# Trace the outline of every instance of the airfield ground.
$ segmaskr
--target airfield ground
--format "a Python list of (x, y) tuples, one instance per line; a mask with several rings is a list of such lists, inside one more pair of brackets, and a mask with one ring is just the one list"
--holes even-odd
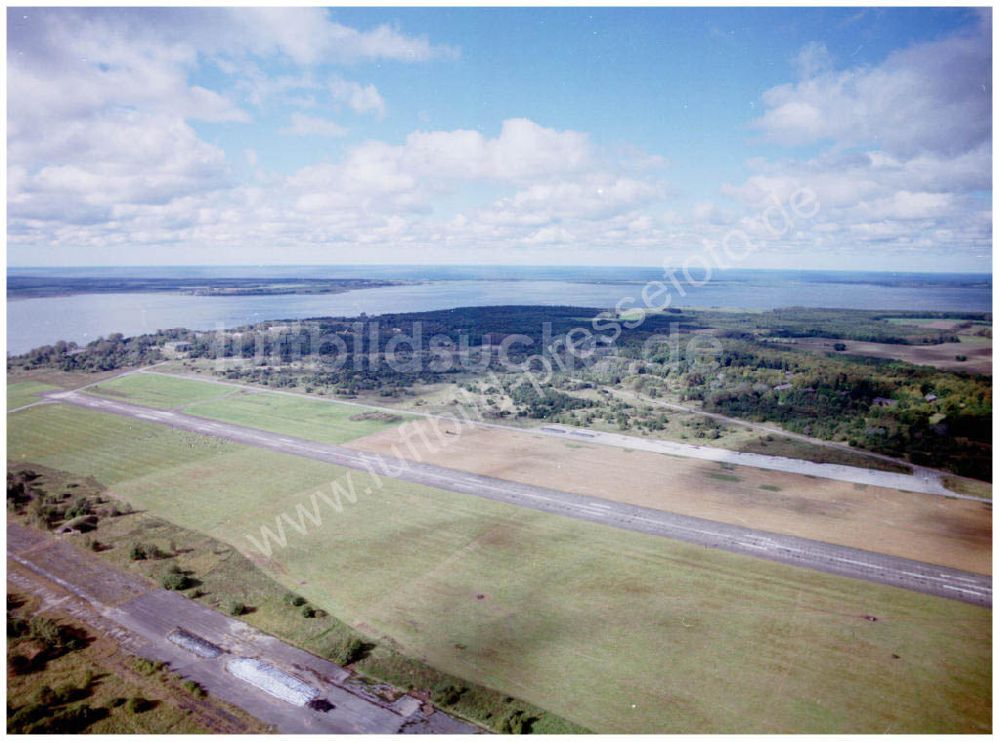
[(187, 529), (204, 532), (245, 552), (275, 579), (371, 636), (389, 638), (400, 650), (444, 670), (525, 699), (599, 732), (711, 732), (989, 731), (991, 724), (991, 611), (957, 602), (725, 553), (392, 480), (302, 534), (290, 533), (287, 547), (264, 559), (245, 538), (346, 472), (328, 464), (245, 447), (136, 420), (48, 404), (10, 416), (8, 450), (11, 462), (32, 462), (96, 479), (117, 495)]
[[(991, 573), (992, 538), (991, 505), (788, 473), (682, 458), (644, 451), (613, 448), (520, 431), (464, 427), (461, 434), (445, 438), (445, 447), (420, 449), (424, 461), (489, 476), (765, 530), (866, 549), (985, 574)], [(355, 439), (348, 447), (383, 454), (408, 451), (400, 439), (421, 440), (408, 428)], [(429, 423), (424, 421), (412, 424), (426, 427), (425, 438), (436, 440)]]
[(7, 409), (10, 410), (40, 401), (42, 393), (50, 391), (57, 390), (58, 387), (40, 382), (30, 380), (26, 380), (7, 385)]
[(289, 395), (245, 392), (236, 387), (156, 374), (131, 374), (92, 388), (88, 391), (140, 404), (168, 405), (186, 413), (327, 443), (345, 443), (358, 450), (413, 458), (403, 440), (417, 443), (417, 455), (425, 462), (532, 485), (608, 499), (743, 526), (859, 548), (984, 574), (991, 574), (992, 541), (991, 506), (982, 503), (950, 499), (797, 474), (695, 460), (644, 451), (613, 448), (517, 430), (451, 425), (459, 435), (440, 435), (427, 420), (410, 421), (407, 426), (373, 419), (358, 420), (360, 407)]

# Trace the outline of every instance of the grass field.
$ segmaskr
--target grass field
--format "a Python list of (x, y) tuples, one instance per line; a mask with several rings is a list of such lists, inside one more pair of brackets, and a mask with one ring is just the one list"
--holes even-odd
[(399, 414), (392, 419), (373, 416), (363, 408), (321, 400), (263, 392), (242, 392), (235, 395), (212, 401), (196, 403), (184, 407), (184, 411), (195, 415), (331, 444), (338, 444), (388, 429), (402, 421), (403, 417)]
[(58, 387), (35, 381), (27, 380), (7, 384), (7, 411), (12, 410), (39, 401), (41, 394), (48, 391), (52, 391), (58, 389)]
[[(204, 533), (182, 527), (142, 510), (100, 520), (94, 532), (68, 536), (89, 558), (105, 560), (120, 568), (143, 576), (155, 583), (174, 565), (193, 577), (194, 584), (184, 595), (227, 614), (236, 602), (247, 607), (240, 620), (315, 654), (343, 664), (342, 649), (353, 639), (365, 640), (369, 647), (361, 658), (353, 660), (353, 667), (367, 678), (391, 684), (400, 689), (432, 689), (449, 685), (466, 688), (459, 698), (447, 705), (448, 712), (502, 732), (503, 719), (519, 711), (532, 720), (532, 730), (553, 733), (579, 733), (587, 730), (528, 703), (502, 693), (441, 672), (416, 659), (402, 655), (385, 642), (376, 644), (337, 618), (307, 603), (302, 605), (303, 598), (268, 575), (236, 549)], [(39, 477), (33, 482), (47, 493), (72, 490), (75, 496), (102, 497), (107, 494), (94, 479), (82, 479), (32, 463), (30, 467)], [(131, 560), (129, 544), (155, 545), (161, 558), (142, 560)], [(110, 606), (126, 599), (109, 591), (104, 598)], [(85, 582), (94, 574), (86, 570), (78, 579)], [(32, 525), (31, 517), (19, 516), (22, 525)], [(93, 541), (101, 545), (96, 553), (87, 548)], [(67, 579), (75, 574), (73, 567), (65, 567)]]
[[(305, 536), (286, 524), (288, 547), (256, 561), (274, 578), (359, 629), (441, 669), (525, 699), (599, 732), (900, 732), (989, 731), (991, 723), (991, 611), (960, 603), (802, 570), (386, 479), (383, 487), (336, 512), (325, 510), (322, 528), (303, 521)], [(24, 411), (9, 431), (9, 457), (15, 461), (31, 461), (98, 479), (116, 494), (186, 528), (203, 531), (254, 556), (247, 538), (286, 510), (309, 502), (309, 495), (345, 474), (339, 468), (265, 451), (247, 449), (91, 411), (52, 406)], [(353, 480), (362, 492), (367, 476), (353, 473)]]
[(170, 409), (184, 405), (224, 396), (234, 390), (221, 385), (167, 376), (142, 373), (135, 373), (115, 378), (88, 389), (88, 393), (143, 405), (160, 409)]
[(91, 388), (92, 393), (161, 409), (179, 409), (194, 415), (333, 444), (341, 443), (390, 428), (402, 420), (402, 414), (392, 419), (353, 405), (347, 405), (331, 401), (267, 392), (246, 391), (234, 386), (156, 374), (131, 374)]

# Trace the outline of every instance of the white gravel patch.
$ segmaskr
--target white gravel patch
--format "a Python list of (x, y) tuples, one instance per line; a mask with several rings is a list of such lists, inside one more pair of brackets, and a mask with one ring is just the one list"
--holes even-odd
[(277, 698), (298, 706), (303, 706), (320, 695), (319, 691), (295, 677), (262, 660), (245, 658), (236, 658), (226, 662), (226, 670), (236, 677), (252, 685)]

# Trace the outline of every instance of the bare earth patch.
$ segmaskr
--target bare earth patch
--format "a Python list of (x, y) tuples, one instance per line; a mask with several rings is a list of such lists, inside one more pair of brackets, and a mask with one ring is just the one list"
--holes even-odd
[(424, 427), (425, 439), (439, 442), (436, 451), (419, 444), (421, 437), (409, 426), (357, 439), (346, 445), (359, 450), (415, 458), (401, 442), (408, 429), (422, 461), (464, 471), (780, 533), (788, 534), (947, 566), (983, 574), (991, 574), (992, 540), (991, 506), (985, 504), (874, 487), (859, 490), (849, 483), (738, 466), (723, 471), (718, 464), (641, 451), (626, 451), (583, 443), (573, 449), (551, 436), (490, 428), (463, 428), (459, 435), (437, 436), (428, 421), (410, 424)]
[[(847, 347), (842, 353), (846, 355), (857, 355), (900, 360), (919, 365), (925, 365), (948, 370), (962, 370), (977, 373), (992, 374), (992, 352), (991, 341), (987, 338), (970, 338), (962, 335), (962, 343), (946, 343), (934, 345), (907, 345), (821, 338), (797, 338), (794, 347), (821, 353), (835, 353), (834, 343), (842, 343)], [(960, 361), (955, 358), (960, 355), (965, 356), (968, 360)]]

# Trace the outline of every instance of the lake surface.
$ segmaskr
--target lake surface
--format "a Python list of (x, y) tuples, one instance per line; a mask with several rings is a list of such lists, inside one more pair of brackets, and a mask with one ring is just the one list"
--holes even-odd
[[(642, 306), (641, 291), (646, 282), (664, 277), (659, 269), (624, 268), (400, 267), (387, 266), (307, 267), (50, 269), (9, 269), (8, 274), (34, 275), (170, 277), (178, 276), (249, 277), (359, 277), (419, 280), (425, 283), (360, 290), (328, 295), (238, 296), (194, 296), (160, 293), (91, 294), (7, 300), (7, 353), (19, 354), (38, 346), (65, 340), (83, 344), (115, 332), (131, 336), (176, 327), (203, 330), (229, 328), (266, 320), (422, 311), (468, 306), (511, 305), (571, 305), (610, 308), (625, 299), (623, 307)], [(686, 286), (683, 298), (675, 290), (671, 306), (764, 309), (792, 306), (943, 311), (992, 311), (991, 275), (898, 274), (783, 271), (727, 271), (701, 287)]]

